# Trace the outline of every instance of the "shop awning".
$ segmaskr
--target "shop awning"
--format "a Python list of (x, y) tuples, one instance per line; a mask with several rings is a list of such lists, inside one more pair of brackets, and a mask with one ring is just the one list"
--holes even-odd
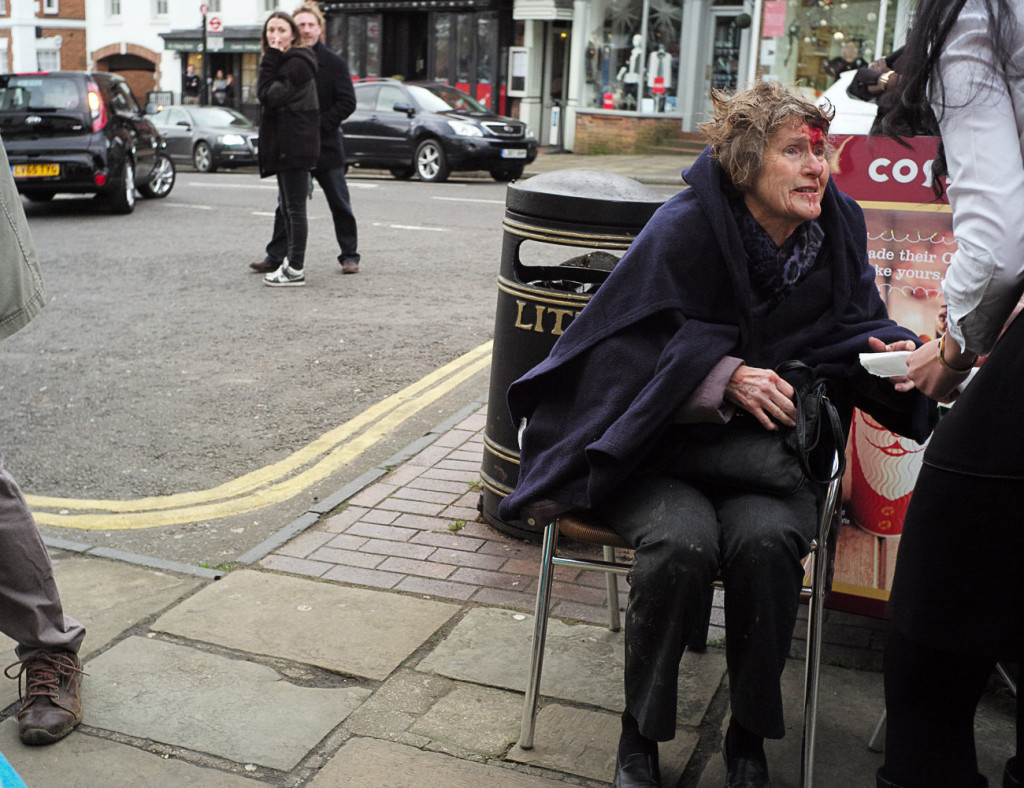
[(334, 2), (320, 2), (320, 9), (326, 13), (408, 10), (417, 11), (483, 11), (508, 9), (510, 0), (377, 0), (371, 3), (364, 0), (338, 0)]
[[(230, 26), (224, 28), (217, 41), (213, 33), (208, 35), (207, 45), (208, 51), (217, 51), (225, 53), (261, 52), (262, 26)], [(198, 28), (177, 30), (159, 34), (163, 39), (166, 50), (185, 52), (202, 52), (202, 29)], [(214, 43), (211, 47), (211, 39)]]
[(573, 0), (515, 0), (513, 8), (513, 19), (518, 20), (573, 20)]

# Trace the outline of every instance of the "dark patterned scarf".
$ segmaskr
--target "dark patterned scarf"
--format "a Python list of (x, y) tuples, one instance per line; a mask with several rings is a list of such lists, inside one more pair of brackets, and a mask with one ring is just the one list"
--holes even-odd
[(771, 308), (782, 301), (814, 264), (824, 240), (824, 231), (817, 220), (810, 220), (803, 223), (781, 246), (777, 246), (769, 234), (755, 219), (742, 199), (730, 202), (747, 256), (751, 282), (755, 292)]

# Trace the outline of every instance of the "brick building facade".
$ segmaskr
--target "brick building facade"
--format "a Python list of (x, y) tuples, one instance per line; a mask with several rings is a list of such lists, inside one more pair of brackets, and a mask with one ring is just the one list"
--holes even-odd
[(85, 0), (0, 0), (0, 68), (7, 71), (56, 70), (84, 70), (88, 65), (85, 19)]

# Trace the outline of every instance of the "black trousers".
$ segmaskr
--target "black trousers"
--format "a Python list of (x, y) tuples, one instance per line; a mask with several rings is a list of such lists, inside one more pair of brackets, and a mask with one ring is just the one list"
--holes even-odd
[(782, 738), (785, 732), (780, 681), (786, 662), (796, 617), (803, 574), (801, 561), (807, 554), (816, 529), (818, 498), (809, 486), (788, 497), (723, 490), (698, 489), (687, 482), (663, 476), (635, 476), (616, 492), (616, 501), (601, 510), (602, 518), (635, 548), (635, 564), (629, 575), (630, 589), (625, 628), (625, 690), (627, 710), (637, 719), (642, 735), (663, 742), (675, 736), (679, 663), (692, 629), (701, 621), (712, 582), (720, 571), (725, 585), (726, 652), (732, 714), (748, 730), (768, 738)]
[[(345, 167), (314, 169), (312, 175), (322, 188), (332, 216), (335, 233), (339, 249), (338, 261), (342, 263), (348, 261), (359, 262), (357, 223), (352, 210), (350, 197), (345, 176)], [(272, 237), (266, 248), (265, 261), (279, 265), (288, 251), (288, 236), (286, 220), (280, 202), (276, 210)]]
[(286, 244), (288, 263), (292, 269), (300, 270), (304, 269), (304, 260), (308, 235), (308, 228), (306, 202), (308, 196), (309, 172), (302, 170), (289, 170), (277, 173), (279, 197), (278, 212), (282, 214), (286, 230)]
[[(948, 652), (920, 642), (894, 629), (887, 645), (885, 660), (885, 692), (887, 715), (884, 777), (902, 788), (975, 788), (979, 784), (974, 728), (975, 712), (997, 661), (995, 656)], [(1024, 701), (1018, 675), (1016, 750), (1018, 755), (1024, 754)]]

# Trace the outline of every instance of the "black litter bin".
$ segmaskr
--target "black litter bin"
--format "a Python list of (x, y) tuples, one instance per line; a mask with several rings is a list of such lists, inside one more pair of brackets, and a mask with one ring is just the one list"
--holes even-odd
[[(664, 198), (638, 182), (619, 175), (583, 170), (561, 170), (509, 185), (507, 191), (488, 405), (481, 476), (482, 485), (481, 510), (486, 520), (499, 530), (519, 537), (538, 538), (545, 524), (501, 520), (497, 506), (517, 485), (519, 465), (518, 426), (512, 423), (505, 400), (509, 385), (545, 358), (560, 335), (596, 291), (619, 258), (661, 204)], [(559, 247), (577, 247), (572, 254)]]

